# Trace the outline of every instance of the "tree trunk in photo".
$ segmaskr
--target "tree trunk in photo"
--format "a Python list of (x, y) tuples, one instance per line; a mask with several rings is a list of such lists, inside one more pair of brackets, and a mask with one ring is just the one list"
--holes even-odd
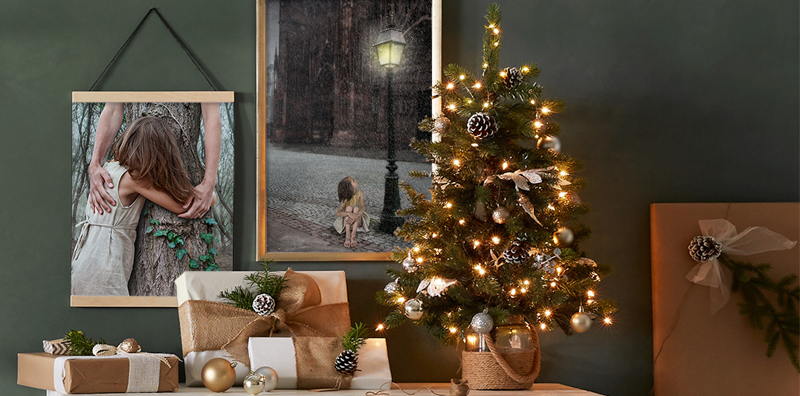
[[(144, 207), (137, 229), (134, 263), (129, 283), (129, 291), (131, 296), (143, 296), (147, 295), (168, 296), (175, 294), (174, 280), (189, 268), (189, 260), (206, 254), (208, 247), (200, 235), (212, 232), (211, 227), (201, 219), (183, 219), (148, 200)], [(125, 105), (124, 115), (128, 122), (144, 116), (153, 116), (161, 118), (168, 122), (175, 133), (184, 168), (192, 184), (197, 185), (203, 180), (204, 168), (197, 154), (197, 145), (200, 134), (201, 116), (200, 104), (178, 103), (133, 103)], [(156, 230), (167, 230), (181, 236), (184, 242), (183, 246), (178, 246), (188, 252), (179, 260), (175, 249), (168, 246), (169, 242), (166, 236), (153, 236)], [(145, 233), (150, 224), (154, 228), (153, 232)], [(159, 224), (152, 224), (151, 219), (155, 220)]]

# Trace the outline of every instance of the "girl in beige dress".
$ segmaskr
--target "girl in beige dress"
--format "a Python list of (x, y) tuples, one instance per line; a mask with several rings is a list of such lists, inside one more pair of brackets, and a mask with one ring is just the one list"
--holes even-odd
[(97, 213), (87, 204), (87, 219), (78, 224), (82, 227), (72, 258), (72, 295), (129, 296), (128, 283), (133, 263), (136, 228), (145, 198), (177, 214), (185, 212), (184, 205), (192, 197), (193, 187), (184, 170), (174, 134), (166, 122), (156, 117), (143, 117), (133, 121), (112, 146), (113, 160), (103, 165), (113, 180), (112, 188), (106, 187), (107, 191), (120, 204), (111, 207), (111, 211), (104, 214)]
[(348, 176), (340, 181), (337, 188), (340, 204), (336, 212), (337, 217), (334, 223), (334, 227), (338, 233), (345, 232), (345, 239), (344, 246), (349, 248), (357, 246), (356, 235), (356, 230), (369, 231), (369, 216), (365, 211), (365, 203), (362, 191), (358, 189), (358, 182), (353, 178)]

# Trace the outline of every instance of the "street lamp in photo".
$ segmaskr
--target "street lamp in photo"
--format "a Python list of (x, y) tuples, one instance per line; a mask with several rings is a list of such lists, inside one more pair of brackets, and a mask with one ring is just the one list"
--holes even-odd
[(387, 144), (388, 150), (385, 183), (384, 204), (380, 219), (379, 232), (392, 233), (403, 224), (404, 219), (396, 214), (400, 207), (400, 196), (398, 182), (397, 168), (395, 154), (395, 135), (392, 81), (394, 68), (399, 66), (403, 51), (406, 45), (402, 32), (390, 26), (379, 34), (375, 45), (380, 65), (387, 70), (388, 91), (387, 98)]

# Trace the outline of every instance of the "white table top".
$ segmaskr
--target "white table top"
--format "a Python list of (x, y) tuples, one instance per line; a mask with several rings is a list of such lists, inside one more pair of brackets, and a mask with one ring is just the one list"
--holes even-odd
[[(496, 396), (503, 395), (526, 396), (600, 396), (599, 394), (555, 383), (535, 383), (529, 390), (517, 391), (491, 391), (471, 390), (468, 396)], [(430, 387), (437, 394), (448, 395), (449, 384), (443, 383), (401, 383), (402, 389), (409, 393), (417, 391), (416, 396), (435, 396), (425, 387)], [(223, 393), (214, 393), (203, 387), (187, 387), (182, 383), (180, 389), (175, 393), (185, 396), (232, 395), (249, 396), (241, 387), (234, 387)], [(276, 390), (269, 392), (262, 392), (260, 396), (288, 396), (309, 395), (309, 390)], [(341, 390), (334, 393), (325, 393), (332, 396), (366, 396), (368, 390)], [(409, 396), (394, 385), (391, 390), (384, 393), (389, 396)], [(124, 395), (137, 396), (165, 396), (173, 393), (130, 393)], [(47, 391), (47, 396), (63, 396), (64, 394), (52, 391)], [(94, 394), (94, 396), (118, 396), (123, 394), (113, 393), (111, 394)], [(312, 393), (313, 396), (321, 393)]]

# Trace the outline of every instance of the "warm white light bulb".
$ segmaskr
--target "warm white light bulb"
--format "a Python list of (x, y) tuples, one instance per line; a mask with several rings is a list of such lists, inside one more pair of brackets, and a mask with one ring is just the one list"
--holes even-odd
[(461, 225), (464, 225), (465, 224), (465, 220), (461, 219), (457, 222)]
[(463, 81), (466, 77), (466, 76), (462, 74), (462, 75), (459, 76), (459, 79)]
[(485, 70), (486, 67), (487, 69), (489, 65), (488, 64), (488, 63), (483, 63), (483, 65), (482, 65)]
[(460, 164), (461, 164), (459, 159), (455, 159), (454, 158), (453, 163), (456, 167), (460, 166)]
[(546, 330), (547, 328), (546, 324), (544, 323), (543, 322), (540, 326), (541, 330)]
[(558, 285), (557, 284), (555, 281), (552, 281), (550, 284), (551, 287), (554, 288)]
[(549, 310), (545, 310), (544, 313), (545, 317), (550, 317), (551, 313), (552, 313), (551, 310), (547, 309)]
[(499, 34), (500, 32), (501, 31), (497, 28), (494, 28), (493, 31), (494, 34)]
[(448, 83), (446, 87), (448, 89), (454, 89), (455, 85), (452, 83)]
[(451, 202), (447, 202), (445, 205), (445, 208), (452, 208), (452, 206), (453, 206)]
[(406, 301), (405, 297), (401, 297), (403, 296), (397, 298), (397, 302), (401, 304), (405, 302)]
[(609, 317), (605, 317), (603, 320), (605, 324), (610, 325), (612, 324), (612, 319)]
[(453, 104), (451, 104), (447, 107), (452, 111), (456, 109), (456, 106)]
[(476, 82), (473, 87), (476, 89), (480, 89), (482, 86), (483, 85), (479, 82)]
[(541, 113), (547, 115), (545, 114), (549, 114), (550, 110), (550, 109), (546, 107), (542, 107), (541, 109)]
[(480, 241), (476, 240), (474, 240), (473, 243), (474, 247), (478, 247), (480, 245)]
[(526, 73), (529, 72), (530, 68), (529, 70), (529, 67), (525, 66), (522, 68), (522, 72)]
[(376, 326), (376, 331), (383, 331), (385, 329), (385, 325), (384, 324), (380, 324)]
[(451, 334), (455, 334), (457, 332), (457, 328), (453, 327), (450, 327), (449, 330)]
[(543, 125), (542, 121), (536, 120), (533, 124), (536, 129), (540, 129)]
[(499, 244), (500, 242), (500, 238), (496, 236), (492, 237), (492, 242), (495, 244)]
[(587, 291), (587, 296), (590, 297), (594, 297), (595, 295), (595, 294), (592, 290), (588, 290), (590, 291)]
[(502, 164), (502, 169), (505, 170), (508, 168), (508, 162), (504, 161)]
[(491, 105), (487, 102), (484, 102), (483, 105), (484, 108), (487, 108)]
[(560, 176), (566, 176), (569, 174), (565, 171), (561, 171), (560, 174)]

